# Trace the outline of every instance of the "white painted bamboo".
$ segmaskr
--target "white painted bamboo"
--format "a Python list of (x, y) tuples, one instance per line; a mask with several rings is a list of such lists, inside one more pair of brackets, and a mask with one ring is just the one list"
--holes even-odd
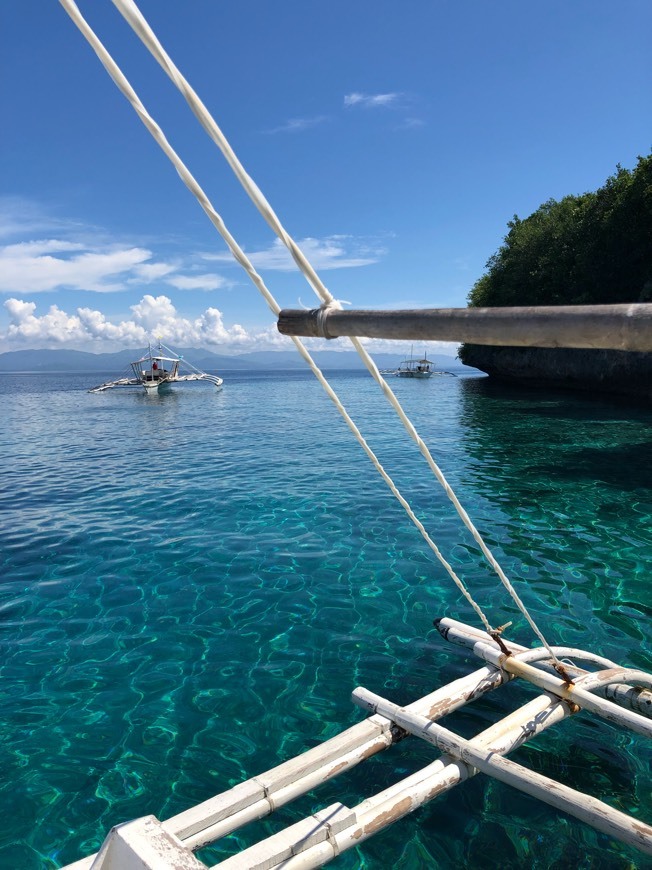
[[(650, 685), (652, 675), (642, 672), (629, 671), (628, 681), (633, 682), (637, 672), (639, 685), (634, 686), (611, 682), (602, 685), (598, 682), (592, 682), (591, 690), (624, 708), (635, 711), (648, 718), (652, 718), (652, 691), (641, 687)], [(491, 645), (496, 643), (486, 632), (447, 617), (435, 621), (435, 626), (443, 637), (449, 641), (472, 650), (478, 641), (483, 641)], [(617, 664), (606, 658), (577, 648), (554, 646), (553, 650), (559, 659), (569, 659), (595, 665), (603, 669), (611, 669), (620, 668)], [(549, 657), (548, 651), (542, 647), (530, 649), (502, 638), (502, 642), (510, 651), (518, 654), (519, 660), (530, 663), (537, 662), (550, 673), (556, 674)], [(573, 664), (565, 664), (567, 671), (574, 680), (586, 676), (589, 672)]]
[[(279, 843), (287, 848), (288, 840), (295, 843), (292, 856), (271, 867), (297, 870), (322, 866), (341, 852), (356, 845), (477, 772), (463, 762), (443, 757), (390, 787), (364, 801), (350, 811), (355, 817), (356, 822), (328, 837), (322, 836), (319, 842), (307, 848), (303, 841), (303, 822), (287, 829)], [(472, 742), (479, 747), (490, 747), (492, 752), (504, 755), (570, 714), (566, 704), (543, 694), (478, 735)], [(236, 856), (213, 866), (222, 870), (262, 870), (256, 860), (265, 854), (261, 844)]]
[[(496, 641), (487, 633), (479, 629), (467, 625), (447, 617), (435, 620), (435, 625), (442, 637), (448, 641), (472, 650), (478, 641), (496, 645)], [(576, 658), (595, 664), (602, 668), (619, 667), (616, 663), (604, 657), (576, 648), (554, 646), (553, 649), (558, 657), (567, 657), (572, 654)], [(542, 660), (550, 657), (548, 652), (544, 647), (529, 648), (505, 639), (501, 637), (502, 642), (507, 649), (518, 654), (520, 659), (526, 661)], [(586, 673), (581, 668), (574, 668), (579, 673)]]
[[(180, 837), (185, 846), (193, 850), (215, 841), (240, 828), (250, 822), (270, 814), (275, 809), (282, 806), (368, 758), (391, 745), (392, 737), (388, 730), (383, 736), (343, 755), (314, 770), (309, 774), (286, 785), (272, 794), (209, 826), (200, 828), (196, 833)], [(164, 822), (163, 827), (169, 830), (168, 823)]]
[[(652, 721), (635, 712), (618, 706), (610, 701), (591, 693), (581, 686), (582, 682), (593, 675), (578, 678), (577, 682), (569, 684), (563, 680), (519, 660), (517, 655), (506, 655), (497, 648), (479, 640), (473, 647), (473, 652), (481, 658), (542, 689), (574, 703), (619, 726), (624, 726), (646, 737), (652, 737)], [(615, 681), (622, 682), (627, 669), (615, 669), (619, 672), (612, 674)]]
[(344, 336), (352, 336), (400, 340), (468, 342), (485, 345), (537, 347), (592, 348), (652, 352), (652, 303), (608, 305), (435, 309), (384, 311), (380, 310), (342, 310), (334, 307), (306, 310), (283, 309), (278, 316), (278, 331), (285, 335), (333, 338)]
[(652, 828), (639, 820), (633, 819), (599, 800), (570, 788), (487, 750), (474, 746), (472, 742), (459, 737), (444, 727), (397, 705), (363, 688), (354, 690), (353, 698), (366, 709), (372, 709), (391, 719), (400, 727), (436, 746), (447, 755), (462, 761), (489, 775), (581, 820), (599, 830), (652, 856)]
[[(285, 804), (331, 778), (347, 770), (390, 745), (393, 738), (389, 731), (389, 720), (374, 716), (311, 750), (163, 822), (163, 827), (180, 838), (187, 845), (195, 849), (226, 835), (247, 823), (269, 814), (274, 808)], [(408, 707), (432, 719), (438, 719), (499, 686), (511, 677), (503, 671), (490, 666), (481, 668), (415, 701)]]
[[(283, 805), (331, 778), (345, 771), (391, 744), (390, 721), (383, 717), (373, 716), (301, 755), (265, 773), (237, 785), (231, 789), (162, 822), (163, 828), (181, 839), (186, 847), (196, 849), (230, 833), (248, 823), (269, 814), (273, 808)], [(413, 702), (409, 707), (432, 719), (439, 718), (511, 680), (512, 676), (492, 666), (485, 666)], [(92, 855), (67, 866), (64, 870), (89, 870), (96, 856)], [(288, 774), (291, 768), (297, 778), (293, 780)]]
[(641, 690), (637, 687), (617, 685), (610, 685), (605, 687), (604, 692), (605, 697), (621, 706), (628, 708), (637, 712), (642, 715), (652, 718), (652, 691)]

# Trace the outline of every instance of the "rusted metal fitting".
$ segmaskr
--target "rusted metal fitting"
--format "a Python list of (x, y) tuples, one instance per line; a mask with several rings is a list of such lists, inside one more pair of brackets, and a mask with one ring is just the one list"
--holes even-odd
[(566, 670), (561, 662), (553, 662), (553, 667), (561, 677), (568, 686), (573, 685), (573, 680)]
[(501, 635), (502, 631), (511, 623), (510, 623), (497, 629), (492, 629), (489, 633), (492, 638), (498, 645), (502, 652), (506, 656), (512, 656), (512, 651), (510, 651), (502, 640)]

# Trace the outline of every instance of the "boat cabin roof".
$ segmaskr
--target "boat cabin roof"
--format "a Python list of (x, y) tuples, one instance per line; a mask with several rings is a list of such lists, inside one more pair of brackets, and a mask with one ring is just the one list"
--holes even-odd
[(155, 361), (178, 362), (181, 360), (177, 357), (173, 358), (159, 355), (147, 354), (134, 362), (139, 363), (149, 361)]

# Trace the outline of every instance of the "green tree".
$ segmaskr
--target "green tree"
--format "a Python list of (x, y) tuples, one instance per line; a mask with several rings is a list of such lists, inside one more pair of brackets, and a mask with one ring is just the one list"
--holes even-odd
[(508, 232), (499, 250), (488, 260), (486, 272), (474, 285), (469, 295), (469, 304), (474, 307), (483, 306), (601, 304), (652, 300), (652, 156), (638, 158), (637, 166), (631, 171), (618, 166), (615, 174), (596, 192), (566, 196), (560, 201), (550, 199), (524, 220), (515, 215), (508, 225)]

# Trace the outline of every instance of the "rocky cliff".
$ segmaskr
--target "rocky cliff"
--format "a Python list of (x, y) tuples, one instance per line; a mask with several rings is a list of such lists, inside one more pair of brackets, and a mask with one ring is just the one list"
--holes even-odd
[(497, 347), (466, 344), (464, 348), (464, 362), (496, 378), (516, 382), (538, 382), (548, 386), (632, 396), (652, 400), (652, 353), (558, 348)]

